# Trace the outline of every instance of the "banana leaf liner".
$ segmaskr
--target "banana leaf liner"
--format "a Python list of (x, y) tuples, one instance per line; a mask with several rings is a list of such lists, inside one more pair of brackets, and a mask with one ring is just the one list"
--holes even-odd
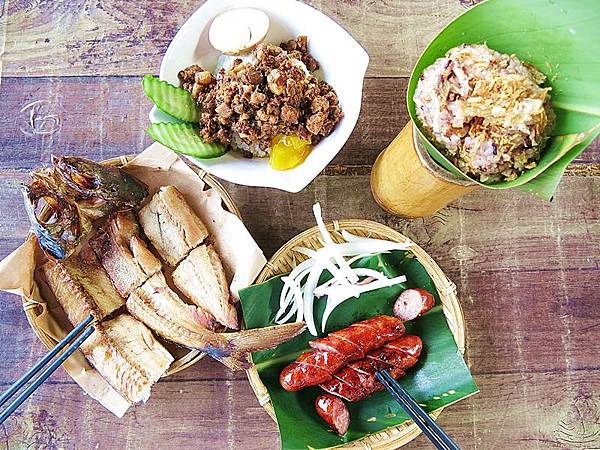
[[(397, 251), (360, 260), (357, 265), (383, 271), (388, 276), (406, 275), (407, 283), (370, 292), (343, 303), (333, 312), (328, 321), (326, 333), (343, 328), (357, 321), (380, 314), (392, 314), (392, 307), (400, 292), (409, 287), (421, 287), (435, 294), (436, 306), (424, 316), (407, 323), (407, 332), (419, 335), (423, 340), (424, 348), (420, 361), (399, 381), (425, 409), (436, 416), (440, 409), (478, 392), (469, 370), (458, 347), (448, 322), (456, 321), (457, 316), (447, 311), (448, 293), (443, 291), (455, 286), (442, 276), (434, 281), (424, 265), (435, 264), (417, 245), (417, 258), (412, 251)], [(332, 447), (386, 449), (398, 448), (418, 435), (408, 424), (409, 418), (387, 391), (378, 392), (359, 402), (347, 403), (351, 416), (350, 430), (342, 437), (331, 431), (314, 410), (314, 399), (324, 392), (318, 386), (295, 392), (287, 392), (279, 385), (279, 375), (282, 369), (308, 348), (308, 341), (316, 338), (306, 332), (274, 349), (253, 353), (256, 372), (249, 373), (251, 384), (260, 401), (271, 415), (273, 411), (281, 436), (281, 449), (323, 449)], [(272, 323), (279, 307), (279, 299), (282, 287), (281, 274), (239, 292), (247, 328), (261, 327)], [(319, 324), (326, 302), (322, 299), (315, 301), (315, 317)], [(354, 224), (349, 232), (365, 234), (365, 224), (357, 228)], [(337, 224), (346, 229), (351, 221), (342, 221)], [(359, 221), (372, 225), (392, 231), (381, 225), (365, 221)], [(283, 248), (299, 244), (296, 239)], [(263, 272), (274, 266), (270, 261)], [(329, 277), (322, 275), (321, 283)], [(456, 298), (452, 290), (450, 297)], [(442, 306), (441, 297), (446, 298)], [(265, 387), (268, 395), (263, 395)]]
[[(461, 176), (489, 189), (506, 189), (514, 187), (547, 200), (551, 200), (567, 165), (582, 153), (585, 149), (600, 133), (600, 64), (597, 59), (600, 52), (600, 11), (597, 0), (487, 0), (475, 6), (457, 18), (438, 34), (423, 52), (412, 73), (407, 94), (407, 100), (410, 117), (418, 126), (418, 137), (432, 157), (442, 166), (453, 174)], [(547, 77), (546, 85), (552, 88), (551, 95), (552, 106), (556, 114), (556, 124), (535, 168), (525, 171), (516, 180), (484, 183), (469, 177), (448, 160), (430, 141), (420, 128), (420, 123), (416, 116), (413, 98), (418, 80), (423, 70), (445, 54), (450, 49), (460, 44), (486, 43), (491, 48), (503, 53), (514, 54), (521, 60), (532, 64)]]

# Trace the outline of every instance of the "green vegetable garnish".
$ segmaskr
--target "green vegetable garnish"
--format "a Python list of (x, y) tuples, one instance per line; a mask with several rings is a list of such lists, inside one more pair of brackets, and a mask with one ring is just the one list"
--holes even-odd
[(188, 123), (157, 123), (152, 125), (146, 130), (152, 139), (160, 143), (178, 153), (192, 156), (203, 159), (207, 159), (219, 157), (226, 153), (226, 148), (222, 145), (214, 143), (207, 143), (203, 142), (198, 132), (198, 127)]
[(198, 122), (199, 118), (199, 113), (197, 104), (189, 92), (183, 88), (177, 87), (150, 75), (145, 75), (142, 80), (142, 84), (145, 94), (154, 102), (158, 109), (178, 119), (188, 122)]

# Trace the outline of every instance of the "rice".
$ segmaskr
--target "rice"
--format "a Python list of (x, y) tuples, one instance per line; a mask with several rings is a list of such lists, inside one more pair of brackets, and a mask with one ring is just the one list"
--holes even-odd
[(449, 50), (446, 55), (424, 70), (419, 80), (414, 97), (416, 113), (424, 131), (451, 162), (468, 175), (482, 182), (507, 181), (514, 180), (525, 170), (535, 167), (539, 159), (541, 150), (553, 125), (554, 115), (550, 106), (550, 88), (541, 87), (546, 77), (532, 66), (523, 63), (515, 56), (500, 53), (483, 45), (463, 45)]

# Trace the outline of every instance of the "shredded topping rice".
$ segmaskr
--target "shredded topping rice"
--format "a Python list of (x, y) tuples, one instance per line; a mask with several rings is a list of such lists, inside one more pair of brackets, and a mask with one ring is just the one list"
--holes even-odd
[(502, 54), (483, 45), (463, 45), (452, 49), (425, 70), (421, 76), (414, 95), (417, 116), (422, 123), (424, 130), (450, 161), (466, 174), (482, 182), (507, 181), (515, 179), (525, 170), (536, 166), (542, 148), (553, 125), (554, 115), (550, 106), (550, 88), (540, 87), (546, 77), (533, 66), (523, 63), (513, 55)]

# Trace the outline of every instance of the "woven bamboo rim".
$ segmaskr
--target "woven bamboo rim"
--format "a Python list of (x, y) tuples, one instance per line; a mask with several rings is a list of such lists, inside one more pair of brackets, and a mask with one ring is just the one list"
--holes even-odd
[[(42, 312), (42, 305), (30, 298), (23, 296), (22, 298), (24, 310), (28, 321), (34, 332), (40, 341), (49, 349), (53, 348), (57, 343), (57, 341), (37, 326), (36, 319)], [(222, 185), (213, 177), (202, 169), (189, 165), (189, 166), (209, 188), (214, 189), (220, 196), (224, 205), (226, 210), (236, 215), (241, 219), (241, 214), (231, 197)], [(203, 358), (205, 354), (195, 350), (189, 350), (186, 354), (175, 360), (163, 377), (174, 374), (191, 366)], [(108, 159), (101, 162), (106, 165), (123, 166), (133, 159), (136, 155), (129, 155)]]
[[(376, 222), (365, 220), (342, 220), (327, 224), (327, 229), (331, 232), (334, 242), (342, 242), (341, 230), (346, 230), (352, 234), (404, 243), (410, 243), (409, 251), (419, 260), (431, 277), (437, 289), (443, 306), (443, 310), (459, 350), (464, 356), (465, 350), (465, 329), (463, 313), (456, 294), (456, 286), (445, 275), (439, 266), (422, 248), (400, 233), (386, 226)], [(291, 250), (298, 245), (314, 249), (321, 248), (323, 244), (318, 228), (314, 227), (296, 236), (279, 249), (266, 265), (257, 278), (256, 283), (261, 283), (274, 276), (290, 272), (297, 264), (307, 258)], [(335, 447), (336, 449), (375, 450), (392, 450), (406, 444), (422, 433), (414, 421), (408, 421), (400, 425), (372, 434), (361, 439)], [(260, 405), (264, 408), (271, 418), (276, 421), (275, 413), (266, 388), (262, 382), (256, 368), (247, 371), (247, 377)], [(444, 408), (440, 408), (430, 413), (435, 420)]]

